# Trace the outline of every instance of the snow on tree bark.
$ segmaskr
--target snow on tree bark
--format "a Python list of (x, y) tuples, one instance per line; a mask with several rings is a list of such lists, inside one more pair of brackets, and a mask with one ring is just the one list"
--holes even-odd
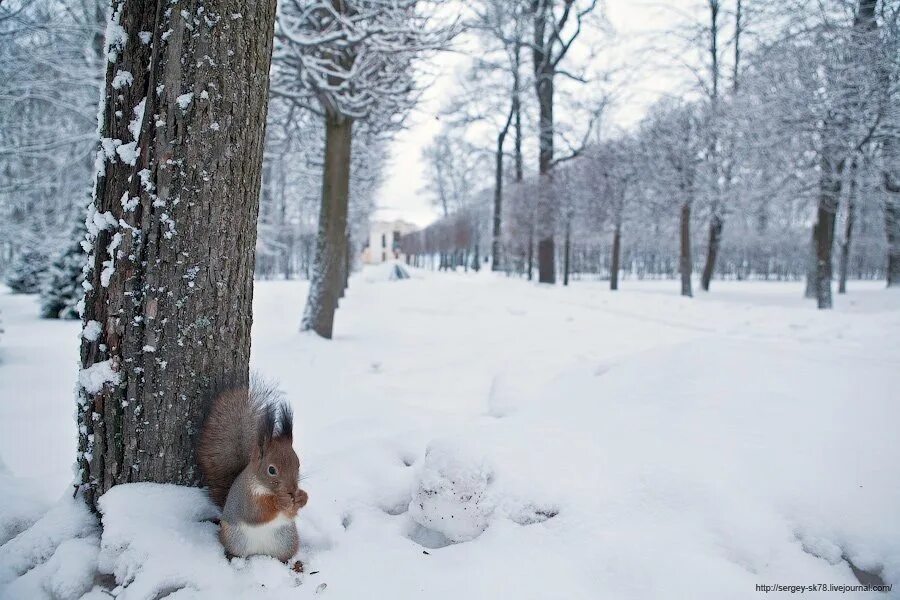
[[(245, 384), (248, 379), (253, 268), (275, 0), (192, 0), (147, 2), (114, 0), (107, 35), (106, 87), (100, 115), (100, 135), (94, 201), (88, 217), (90, 255), (87, 274), (78, 415), (80, 484), (91, 504), (113, 485), (136, 480), (196, 485), (200, 481), (194, 458), (194, 442), (206, 397), (218, 387)], [(126, 82), (117, 74), (130, 72)]]

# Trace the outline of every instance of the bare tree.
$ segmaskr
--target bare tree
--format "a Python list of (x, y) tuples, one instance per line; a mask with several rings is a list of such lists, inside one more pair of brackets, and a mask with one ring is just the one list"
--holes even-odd
[(301, 327), (330, 339), (333, 333), (334, 315), (345, 285), (348, 259), (348, 221), (353, 131), (354, 122), (363, 122), (372, 130), (383, 132), (399, 127), (415, 100), (414, 61), (427, 51), (441, 48), (448, 38), (449, 30), (433, 27), (423, 3), (416, 0), (385, 2), (378, 0), (286, 0), (279, 13), (276, 51), (275, 93), (321, 115), (325, 123), (325, 139), (321, 205), (314, 271)]
[(698, 107), (690, 105), (664, 106), (650, 117), (642, 133), (642, 141), (648, 169), (660, 169), (657, 179), (664, 195), (675, 190), (678, 204), (679, 224), (679, 271), (681, 282), (681, 295), (692, 297), (692, 281), (693, 263), (691, 247), (691, 226), (692, 212), (700, 177), (700, 167), (703, 155), (702, 150), (704, 141), (700, 131), (700, 119)]
[(521, 66), (526, 33), (528, 13), (524, 1), (482, 0), (473, 4), (475, 16), (470, 26), (482, 33), (487, 40), (498, 45), (502, 56), (499, 60), (476, 58), (476, 68), (499, 71), (508, 76), (509, 91), (508, 96), (509, 109), (499, 126), (496, 137), (491, 254), (493, 271), (503, 270), (502, 234), (503, 196), (505, 145), (511, 128), (514, 134), (514, 181), (521, 182), (523, 178), (522, 135), (522, 94), (523, 84)]
[[(532, 52), (535, 91), (539, 109), (539, 174), (543, 177), (549, 177), (554, 161), (554, 79), (561, 70), (560, 65), (581, 33), (584, 20), (598, 7), (598, 0), (589, 0), (582, 2), (575, 0), (529, 0), (528, 10), (532, 20), (532, 39), (528, 45)], [(538, 241), (538, 263), (539, 281), (543, 283), (556, 283), (555, 232), (555, 212), (552, 199), (542, 195), (538, 218), (541, 228)]]

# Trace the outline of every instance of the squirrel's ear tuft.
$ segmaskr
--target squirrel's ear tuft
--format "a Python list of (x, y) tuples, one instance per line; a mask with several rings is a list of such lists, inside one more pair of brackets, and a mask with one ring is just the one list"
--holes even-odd
[(275, 407), (270, 404), (262, 406), (258, 427), (257, 439), (260, 455), (264, 455), (265, 451), (272, 439), (276, 423)]
[(279, 403), (280, 420), (279, 433), (278, 432), (279, 437), (285, 437), (292, 440), (293, 434), (293, 412), (291, 407), (284, 400)]

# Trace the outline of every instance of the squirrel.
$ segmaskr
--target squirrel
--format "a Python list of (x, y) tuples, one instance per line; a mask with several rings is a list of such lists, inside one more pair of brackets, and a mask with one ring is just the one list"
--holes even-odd
[(200, 470), (213, 502), (222, 509), (219, 538), (228, 556), (270, 555), (286, 563), (298, 550), (299, 538), (294, 518), (308, 500), (308, 494), (298, 487), (299, 459), (293, 448), (293, 413), (275, 390), (267, 388), (254, 381), (249, 388), (229, 390), (213, 398), (200, 432), (197, 454)]

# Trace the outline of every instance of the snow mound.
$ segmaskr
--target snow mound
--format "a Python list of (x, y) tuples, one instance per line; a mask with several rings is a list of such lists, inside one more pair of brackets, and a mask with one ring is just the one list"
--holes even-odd
[(90, 547), (96, 548), (96, 520), (81, 500), (66, 497), (54, 506), (30, 526), (0, 547), (0, 598), (75, 598), (89, 590), (96, 568), (95, 552), (91, 552)]
[(46, 505), (35, 499), (35, 494), (31, 493), (22, 480), (14, 478), (8, 471), (1, 458), (0, 461), (0, 489), (4, 501), (0, 505), (0, 546), (5, 544), (37, 521), (46, 510)]
[(460, 445), (447, 440), (440, 440), (429, 445), (422, 465), (416, 477), (412, 499), (409, 506), (409, 514), (417, 524), (430, 531), (438, 533), (451, 542), (466, 542), (478, 537), (488, 526), (495, 508), (495, 500), (492, 494), (492, 486), (495, 477), (493, 469), (483, 457)]
[(117, 598), (124, 600), (162, 597), (186, 589), (190, 591), (186, 596), (221, 597), (285, 597), (284, 589), (299, 586), (300, 578), (278, 560), (267, 557), (227, 560), (218, 539), (218, 526), (213, 520), (220, 514), (204, 490), (179, 486), (149, 483), (135, 483), (116, 486), (99, 499), (99, 507), (102, 513), (103, 531), (98, 562), (100, 573), (114, 576), (117, 587), (113, 591)]
[(11, 583), (3, 592), (4, 597), (37, 599), (42, 598), (57, 600), (74, 600), (83, 596), (93, 586), (99, 548), (99, 538), (94, 535), (83, 538), (75, 538), (62, 541), (48, 561), (36, 566)]

